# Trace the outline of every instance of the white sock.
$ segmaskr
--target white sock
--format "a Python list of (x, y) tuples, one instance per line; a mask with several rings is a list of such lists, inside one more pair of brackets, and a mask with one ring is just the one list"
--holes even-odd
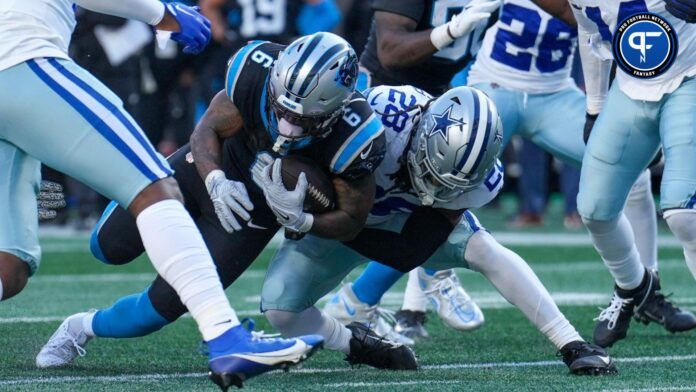
[(427, 309), (427, 299), (420, 286), (419, 281), (418, 273), (417, 269), (412, 269), (409, 273), (406, 290), (405, 289), (402, 310), (407, 310), (421, 312), (425, 312)]
[(141, 212), (136, 220), (146, 251), (153, 265), (159, 274), (175, 289), (181, 300), (197, 323), (205, 341), (209, 341), (219, 336), (233, 326), (239, 325), (239, 321), (225, 295), (213, 261), (200, 233), (182, 204), (175, 200), (165, 200), (152, 205)]
[(688, 267), (696, 280), (696, 210), (686, 209), (673, 209), (665, 211), (664, 217), (673, 233), (679, 240), (682, 244), (686, 262)]
[(519, 255), (499, 244), (488, 232), (479, 231), (470, 238), (465, 253), (465, 257), (471, 269), (482, 273), (495, 287), (506, 300), (515, 306), (544, 334), (560, 349), (566, 344), (572, 341), (584, 340), (560, 311), (548, 292), (528, 265)]
[(658, 270), (657, 249), (657, 219), (655, 203), (652, 196), (650, 171), (646, 170), (638, 179), (631, 189), (628, 196), (625, 207), (624, 212), (629, 221), (634, 234), (636, 247), (643, 265), (650, 270)]
[(639, 286), (644, 277), (645, 269), (641, 262), (634, 239), (633, 232), (626, 216), (622, 214), (619, 218), (607, 221), (601, 221), (582, 218), (589, 232), (595, 248), (602, 258), (618, 286), (623, 289), (630, 290)]
[(2, 281), (0, 278), (0, 301), (2, 301), (3, 289)]
[(92, 327), (94, 317), (96, 313), (96, 312), (92, 311), (87, 313), (82, 317), (82, 324), (83, 330), (86, 335), (90, 337), (96, 337)]
[(320, 311), (315, 307), (310, 307), (301, 312), (297, 313), (279, 310), (267, 310), (265, 314), (270, 323), (285, 337), (293, 337), (310, 334), (318, 334), (324, 338), (324, 346), (328, 349), (341, 351), (345, 354), (349, 354), (350, 348), (350, 341), (352, 334), (349, 329), (344, 326), (337, 320)]

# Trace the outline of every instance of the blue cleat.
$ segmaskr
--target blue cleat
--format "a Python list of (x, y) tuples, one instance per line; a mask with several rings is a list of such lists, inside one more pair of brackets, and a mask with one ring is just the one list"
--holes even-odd
[(227, 391), (230, 386), (242, 387), (243, 381), (255, 376), (277, 369), (283, 369), (287, 371), (290, 366), (301, 363), (323, 347), (323, 337), (316, 335), (309, 335), (290, 339), (272, 338), (253, 331), (254, 322), (248, 319), (248, 327), (239, 325), (230, 329), (220, 336), (208, 342), (209, 356), (209, 376), (223, 391)]

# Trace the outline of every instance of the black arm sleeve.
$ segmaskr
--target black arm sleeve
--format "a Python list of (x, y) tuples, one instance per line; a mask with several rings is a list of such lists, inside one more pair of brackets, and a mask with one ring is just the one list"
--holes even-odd
[(450, 220), (435, 209), (422, 207), (414, 211), (406, 221), (400, 233), (380, 229), (370, 228), (363, 229), (354, 240), (343, 243), (364, 256), (405, 273), (423, 264), (446, 241), (454, 226)]

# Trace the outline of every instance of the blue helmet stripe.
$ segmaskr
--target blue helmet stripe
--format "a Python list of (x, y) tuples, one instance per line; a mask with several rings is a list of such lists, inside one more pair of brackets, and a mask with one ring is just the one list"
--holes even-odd
[(303, 95), (313, 79), (317, 76), (317, 74), (326, 64), (333, 57), (344, 48), (344, 45), (338, 44), (332, 47), (328, 50), (319, 58), (310, 71), (307, 76), (302, 83), (296, 95), (302, 96)]
[(484, 138), (482, 145), (482, 149), (479, 153), (470, 171), (472, 173), (476, 171), (482, 159), (485, 154), (485, 149), (488, 144), (488, 141), (490, 137), (490, 133), (492, 125), (493, 118), (492, 117), (492, 109), (491, 111), (489, 100), (485, 100), (486, 106), (487, 122), (485, 131)]
[(475, 94), (470, 94), (473, 100), (474, 112), (474, 119), (471, 128), (472, 133), (470, 137), (465, 151), (456, 167), (456, 169), (451, 172), (455, 175), (462, 170), (465, 165), (467, 160), (470, 155), (475, 143), (476, 138), (479, 126), (480, 116), (480, 104), (478, 98)]
[(301, 69), (309, 56), (319, 43), (323, 37), (323, 34), (320, 33), (315, 35), (308, 45), (304, 49), (304, 51), (300, 57), (297, 64), (294, 69), (289, 81), (287, 88), (289, 90), (293, 90), (294, 85)]

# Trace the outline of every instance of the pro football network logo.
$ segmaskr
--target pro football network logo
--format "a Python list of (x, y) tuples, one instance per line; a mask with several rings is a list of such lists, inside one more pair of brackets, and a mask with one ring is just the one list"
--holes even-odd
[(672, 26), (664, 19), (658, 15), (650, 13), (641, 13), (630, 16), (618, 26), (613, 43), (614, 56), (618, 65), (624, 72), (637, 78), (654, 78), (665, 72), (672, 66), (678, 52), (678, 42), (676, 33)]

